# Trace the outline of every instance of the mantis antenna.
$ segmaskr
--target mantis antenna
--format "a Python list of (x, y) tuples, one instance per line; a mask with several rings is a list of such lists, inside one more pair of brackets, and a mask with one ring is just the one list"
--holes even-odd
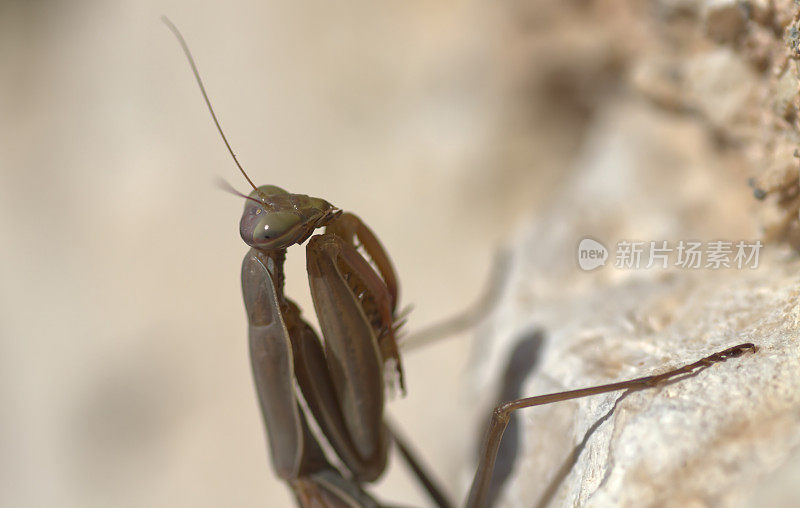
[(188, 60), (195, 78), (198, 84), (205, 102), (210, 112), (217, 129), (224, 143), (232, 157), (236, 165), (247, 181), (252, 186), (255, 191), (257, 188), (245, 171), (239, 162), (224, 133), (212, 106), (204, 85), (197, 68), (193, 57), (185, 40), (178, 29), (166, 16), (162, 16), (161, 20), (170, 30), (176, 37), (181, 46), (184, 53)]

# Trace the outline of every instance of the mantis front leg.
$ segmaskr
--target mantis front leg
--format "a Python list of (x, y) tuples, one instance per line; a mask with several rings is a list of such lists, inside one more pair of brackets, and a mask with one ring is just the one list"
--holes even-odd
[[(374, 481), (385, 469), (391, 435), (383, 420), (385, 403), (384, 363), (396, 350), (393, 327), (396, 286), (391, 289), (385, 284), (385, 275), (376, 271), (351, 242), (357, 239), (370, 239), (371, 232), (352, 215), (346, 224), (356, 226), (350, 241), (332, 232), (312, 237), (307, 247), (307, 262), (312, 296), (324, 337), (324, 346), (313, 330), (303, 319), (296, 305), (284, 297), (282, 285), (285, 249), (251, 249), (243, 262), (242, 281), (250, 328), (251, 355), (259, 400), (267, 428), (273, 464), (277, 474), (288, 481), (299, 495), (315, 489), (330, 493), (330, 489), (314, 482), (321, 472), (327, 472), (327, 482), (336, 475), (305, 419), (312, 417), (346, 469), (347, 477), (337, 476), (353, 491), (366, 499), (360, 483)], [(374, 243), (369, 249), (385, 270), (393, 270), (377, 240), (372, 237)], [(260, 214), (246, 210), (243, 222), (248, 232)], [(299, 407), (301, 395), (311, 414), (305, 414)], [(349, 501), (356, 498), (356, 494), (346, 494)]]
[[(266, 425), (273, 468), (280, 477), (288, 481), (301, 506), (377, 506), (376, 502), (360, 488), (360, 479), (375, 479), (385, 468), (388, 440), (385, 429), (375, 453), (365, 461), (354, 448), (338, 404), (330, 389), (330, 381), (316, 335), (300, 318), (295, 306), (288, 300), (280, 301), (282, 296), (274, 281), (282, 268), (282, 252), (275, 257), (252, 248), (245, 258), (242, 269), (242, 285), (248, 316), (252, 368), (260, 405)], [(353, 480), (345, 478), (329, 463), (306, 421), (306, 417), (299, 406), (298, 384), (322, 430), (353, 474)]]
[(303, 424), (295, 393), (294, 369), (291, 344), (278, 301), (272, 274), (266, 265), (271, 261), (251, 250), (245, 258), (242, 268), (242, 289), (248, 317), (250, 358), (260, 407), (265, 421), (269, 423), (268, 437), (273, 468), (278, 476), (284, 479), (298, 478), (300, 472), (304, 447)]

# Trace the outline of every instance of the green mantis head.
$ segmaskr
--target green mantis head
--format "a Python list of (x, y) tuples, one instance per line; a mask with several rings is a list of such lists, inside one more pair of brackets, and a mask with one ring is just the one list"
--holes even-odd
[(276, 186), (264, 185), (253, 190), (247, 198), (240, 224), (240, 234), (245, 243), (261, 250), (284, 249), (295, 243), (301, 243), (309, 237), (315, 228), (322, 226), (331, 218), (338, 213), (337, 209), (324, 200), (299, 194), (292, 194)]

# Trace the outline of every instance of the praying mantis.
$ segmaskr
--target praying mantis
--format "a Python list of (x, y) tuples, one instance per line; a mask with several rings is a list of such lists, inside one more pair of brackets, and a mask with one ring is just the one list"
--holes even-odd
[[(237, 160), (215, 114), (189, 48), (174, 23), (161, 18), (177, 38), (187, 58), (213, 120), (236, 165), (253, 190), (247, 195), (232, 191), (246, 200), (239, 226), (241, 237), (249, 247), (241, 268), (242, 289), (249, 327), (249, 348), (258, 401), (266, 427), (272, 465), (276, 475), (288, 483), (300, 507), (382, 507), (365, 487), (385, 471), (390, 448), (394, 444), (438, 507), (453, 506), (405, 441), (384, 418), (385, 392), (391, 377), (406, 392), (397, 331), (404, 321), (398, 309), (399, 281), (387, 252), (371, 229), (357, 216), (337, 208), (324, 199), (291, 193), (273, 185), (256, 186)], [(754, 344), (743, 343), (668, 372), (610, 384), (509, 401), (494, 408), (484, 438), (473, 482), (464, 506), (472, 508), (488, 506), (491, 479), (501, 439), (514, 410), (615, 391), (647, 389), (694, 374), (716, 363), (758, 350)], [(288, 247), (305, 243), (310, 291), (324, 341), (304, 319), (298, 306), (284, 294), (284, 263)]]

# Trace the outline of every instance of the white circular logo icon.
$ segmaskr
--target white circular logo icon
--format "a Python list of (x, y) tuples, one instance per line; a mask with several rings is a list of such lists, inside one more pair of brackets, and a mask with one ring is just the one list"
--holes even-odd
[(577, 250), (577, 259), (579, 267), (585, 271), (591, 271), (601, 266), (604, 266), (609, 255), (608, 250), (603, 244), (591, 238), (585, 237), (579, 242)]

